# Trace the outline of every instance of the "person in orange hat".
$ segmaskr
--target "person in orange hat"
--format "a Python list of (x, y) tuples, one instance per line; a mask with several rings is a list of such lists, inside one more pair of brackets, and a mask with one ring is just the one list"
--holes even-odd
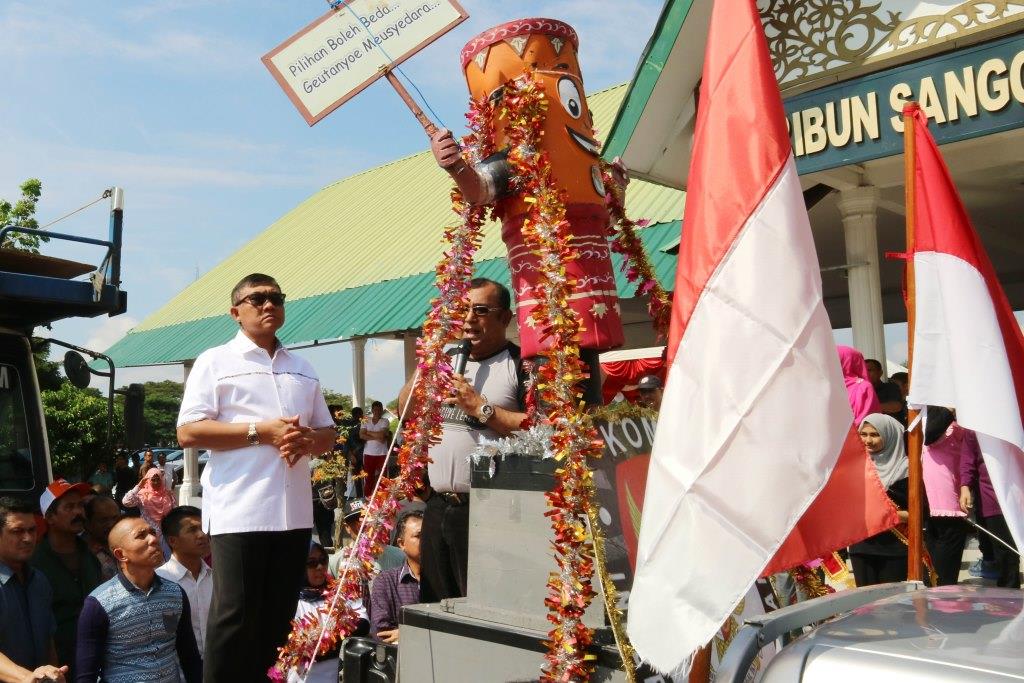
[[(46, 488), (40, 498), (40, 508), (47, 525), (47, 532), (36, 548), (31, 564), (46, 576), (53, 590), (53, 609), (56, 625), (54, 637), (59, 664), (73, 665), (78, 618), (87, 595), (101, 583), (101, 566), (80, 535), (84, 531), (85, 517), (83, 499), (92, 493), (88, 483), (72, 484), (63, 479), (57, 479)], [(68, 680), (74, 680), (73, 672), (67, 676)]]

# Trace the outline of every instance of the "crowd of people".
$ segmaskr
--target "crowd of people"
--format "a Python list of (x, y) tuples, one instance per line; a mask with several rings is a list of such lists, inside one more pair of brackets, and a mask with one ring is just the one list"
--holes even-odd
[[(175, 502), (173, 472), (160, 454), (146, 453), (136, 469), (120, 456), (112, 472), (102, 465), (87, 483), (52, 482), (36, 505), (22, 500), (0, 500), (0, 681), (190, 681), (264, 680), (295, 618), (316, 614), (329, 580), (343, 573), (368, 500), (386, 462), (393, 435), (381, 403), (374, 402), (367, 416), (357, 407), (346, 417), (337, 406), (328, 407), (313, 367), (281, 345), (275, 334), (284, 322), (284, 295), (272, 277), (253, 273), (232, 290), (230, 312), (240, 328), (234, 340), (200, 354), (186, 384), (177, 426), (181, 446), (212, 450), (204, 479), (203, 510)], [(510, 293), (499, 282), (472, 280), (464, 336), (470, 343), (468, 359), (443, 410), (443, 435), (431, 449), (427, 477), (416, 501), (404, 501), (391, 544), (378, 560), (379, 574), (351, 606), (362, 617), (356, 633), (398, 645), (400, 607), (466, 595), (471, 474), (468, 455), (482, 438), (496, 439), (517, 430), (524, 417), (530, 372), (505, 333), (512, 314)], [(951, 410), (929, 407), (923, 452), (927, 547), (940, 584), (956, 583), (969, 529), (964, 520), (970, 514), (994, 536), (1012, 544), (973, 434), (958, 425)], [(903, 523), (907, 523), (906, 375), (884, 379), (880, 365), (848, 347), (838, 349), (858, 432)], [(849, 555), (858, 586), (907, 578), (907, 547), (899, 535), (887, 532), (851, 546)], [(1020, 587), (1019, 558), (1002, 543), (982, 543), (984, 558), (971, 570), (1003, 586)], [(363, 476), (312, 488), (309, 459), (334, 449)], [(638, 402), (659, 410), (663, 381), (652, 374), (638, 380)], [(319, 657), (307, 681), (337, 680), (338, 651)], [(415, 400), (411, 382), (400, 391), (399, 406)], [(333, 507), (343, 503), (337, 531)]]
[[(1020, 559), (993, 489), (975, 434), (956, 423), (955, 411), (941, 406), (928, 406), (925, 411), (924, 436), (921, 458), (925, 508), (923, 529), (928, 563), (938, 585), (958, 584), (966, 543), (973, 530), (967, 519), (973, 517), (980, 530), (976, 531), (981, 557), (967, 569), (970, 576), (993, 580), (998, 587), (1021, 588)], [(885, 382), (880, 363), (850, 347), (839, 346), (840, 361), (858, 433), (874, 463), (883, 486), (899, 512), (900, 524), (894, 532), (885, 532), (853, 545), (848, 552), (857, 586), (905, 580), (908, 574), (907, 522), (909, 460), (907, 451), (908, 375), (901, 371)]]

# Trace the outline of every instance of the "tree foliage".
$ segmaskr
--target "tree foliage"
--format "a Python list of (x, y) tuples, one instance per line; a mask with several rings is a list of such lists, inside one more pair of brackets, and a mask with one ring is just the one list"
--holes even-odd
[(177, 446), (176, 425), (183, 392), (183, 384), (172, 380), (144, 383), (145, 393), (144, 413), (145, 423), (145, 440), (148, 445)]
[(57, 390), (65, 380), (60, 369), (62, 364), (50, 359), (50, 343), (34, 337), (32, 341), (33, 357), (40, 391)]
[(350, 413), (353, 403), (351, 395), (344, 394), (328, 389), (324, 389), (324, 394), (326, 402), (330, 406), (340, 405), (347, 416)]
[[(42, 185), (40, 180), (32, 178), (23, 182), (20, 186), (21, 197), (14, 203), (4, 199), (0, 199), (0, 227), (10, 225), (27, 228), (38, 228), (38, 223), (35, 217), (36, 207), (41, 194)], [(40, 244), (49, 238), (32, 235), (20, 234), (15, 233), (4, 238), (0, 243), (0, 248), (8, 248), (38, 253)]]
[[(96, 389), (78, 389), (65, 380), (57, 390), (43, 390), (42, 394), (51, 459), (54, 475), (83, 478), (89, 475), (101, 460), (109, 462), (113, 460), (113, 453), (107, 442), (107, 399)], [(119, 443), (123, 438), (124, 429), (122, 413), (115, 409), (113, 418), (112, 443)]]

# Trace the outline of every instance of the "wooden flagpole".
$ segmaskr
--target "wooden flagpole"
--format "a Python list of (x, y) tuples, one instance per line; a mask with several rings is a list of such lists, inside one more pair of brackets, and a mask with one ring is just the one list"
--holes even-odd
[[(918, 109), (918, 103), (907, 103), (903, 109), (906, 231), (906, 298), (908, 341), (908, 381), (912, 381), (914, 361), (914, 334), (916, 314), (916, 292), (913, 254), (915, 246), (915, 205), (916, 153), (915, 126), (912, 113)], [(920, 423), (908, 435), (909, 476), (908, 481), (908, 580), (923, 581), (923, 544), (922, 467), (921, 458), (923, 429)], [(911, 409), (908, 413), (908, 424), (914, 424), (919, 412)]]

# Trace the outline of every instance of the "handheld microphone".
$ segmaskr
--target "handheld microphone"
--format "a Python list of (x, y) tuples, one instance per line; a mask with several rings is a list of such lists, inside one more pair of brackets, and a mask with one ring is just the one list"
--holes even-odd
[(456, 346), (452, 361), (453, 374), (463, 375), (469, 358), (471, 347), (471, 343), (468, 339), (462, 339)]

